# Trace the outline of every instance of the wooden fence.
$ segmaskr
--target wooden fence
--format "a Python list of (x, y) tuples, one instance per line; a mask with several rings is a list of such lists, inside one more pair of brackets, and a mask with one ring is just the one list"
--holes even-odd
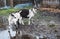
[(50, 7), (55, 8), (59, 6), (60, 5), (60, 1), (58, 0), (43, 0), (42, 4), (43, 4), (44, 7)]

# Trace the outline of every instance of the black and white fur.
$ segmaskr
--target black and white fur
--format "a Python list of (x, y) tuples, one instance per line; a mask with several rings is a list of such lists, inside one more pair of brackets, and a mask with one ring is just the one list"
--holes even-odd
[[(18, 27), (18, 23), (20, 23), (18, 22), (21, 17), (20, 17), (20, 15), (18, 11), (17, 13), (13, 13), (9, 15), (9, 17), (8, 17), (8, 22), (9, 22), (8, 30), (9, 34), (11, 37), (14, 37), (16, 35), (17, 32), (16, 31), (13, 31), (13, 28), (17, 28)], [(18, 22), (18, 23), (17, 22)]]
[[(9, 26), (9, 31), (12, 33), (12, 32), (16, 34), (16, 32), (12, 30), (13, 25), (12, 27), (13, 23), (15, 26), (20, 25), (17, 23), (23, 24), (24, 26), (23, 18), (27, 18), (29, 20), (28, 23), (30, 26), (30, 21), (33, 16), (34, 18), (35, 13), (36, 15), (36, 10), (38, 10), (33, 8), (31, 9), (22, 9), (21, 11), (14, 13), (10, 14), (8, 18)], [(10, 35), (14, 36), (12, 34)]]
[(20, 13), (20, 17), (22, 17), (21, 21), (22, 20), (21, 22), (24, 26), (23, 18), (28, 18), (29, 22), (28, 20), (28, 25), (30, 25), (30, 21), (33, 16), (34, 18), (35, 12), (36, 14), (36, 9), (32, 8), (34, 9), (28, 9), (30, 10), (26, 9), (23, 9)]
[[(32, 9), (22, 9), (21, 11), (15, 13), (12, 13), (9, 15), (9, 17), (8, 17), (9, 26), (12, 26), (14, 24), (14, 25), (18, 25), (18, 23), (23, 24), (24, 25), (23, 18), (26, 18), (29, 19), (28, 23), (30, 25), (30, 21), (32, 17), (34, 17), (34, 15), (36, 14), (37, 9), (32, 8)], [(19, 22), (17, 23), (17, 22)]]
[(30, 10), (26, 9), (23, 9), (20, 11), (19, 12), (10, 14), (8, 19), (9, 23), (9, 25), (14, 24), (12, 23), (16, 24), (16, 22), (19, 18), (19, 23), (24, 25), (23, 18), (25, 18), (29, 19), (28, 23), (30, 26), (30, 21), (33, 16), (34, 18), (35, 12), (36, 14), (36, 9), (32, 8), (34, 9), (28, 9)]

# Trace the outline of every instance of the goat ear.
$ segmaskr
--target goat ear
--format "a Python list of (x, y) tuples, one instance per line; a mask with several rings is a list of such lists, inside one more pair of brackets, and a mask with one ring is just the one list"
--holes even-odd
[(33, 8), (37, 9), (37, 5), (34, 5)]
[(34, 9), (38, 8), (34, 6)]
[(12, 13), (11, 16), (14, 16)]
[(10, 15), (15, 18), (17, 18), (12, 14)]
[(37, 7), (35, 7), (33, 8), (39, 10), (39, 8)]

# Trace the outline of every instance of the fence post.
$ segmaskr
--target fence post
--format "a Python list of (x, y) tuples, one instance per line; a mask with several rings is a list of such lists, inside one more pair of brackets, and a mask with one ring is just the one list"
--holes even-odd
[(10, 6), (13, 7), (13, 0), (10, 0)]

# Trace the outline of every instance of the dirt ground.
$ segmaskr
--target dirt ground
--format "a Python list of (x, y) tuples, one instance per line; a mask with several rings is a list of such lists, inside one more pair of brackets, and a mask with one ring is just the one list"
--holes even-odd
[(59, 38), (60, 34), (60, 20), (59, 16), (60, 18), (60, 13), (55, 13), (46, 11), (42, 12), (39, 11), (35, 16), (35, 18), (34, 16), (31, 20), (31, 25), (19, 25), (19, 30), (22, 31), (23, 35), (25, 33), (29, 35), (32, 35), (34, 38), (34, 36), (37, 37), (35, 36), (41, 37), (39, 36), (47, 37), (49, 39), (59, 39), (60, 37)]

